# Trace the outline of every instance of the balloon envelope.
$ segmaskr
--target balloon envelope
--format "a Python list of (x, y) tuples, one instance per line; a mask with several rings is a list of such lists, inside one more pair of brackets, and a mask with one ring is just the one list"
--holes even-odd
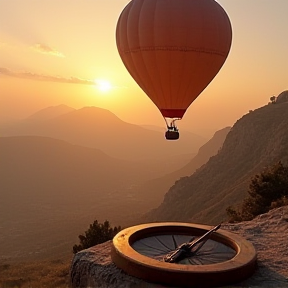
[(232, 31), (229, 19), (223, 8), (215, 0), (132, 0), (123, 10), (118, 20), (116, 31), (116, 39), (118, 51), (123, 62), (130, 74), (142, 89), (156, 105), (164, 117), (175, 118), (182, 118), (186, 110), (189, 106), (213, 79), (224, 63), (229, 53), (232, 37)]

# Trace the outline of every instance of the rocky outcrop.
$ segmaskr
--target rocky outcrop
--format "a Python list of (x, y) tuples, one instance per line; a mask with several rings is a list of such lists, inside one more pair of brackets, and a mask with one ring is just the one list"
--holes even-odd
[[(288, 288), (288, 271), (287, 267), (288, 259), (288, 243), (287, 239), (288, 233), (288, 205), (271, 211), (258, 217), (251, 221), (234, 224), (223, 224), (222, 228), (233, 232), (243, 237), (252, 242), (257, 251), (258, 267), (253, 275), (249, 279), (228, 287), (231, 288), (276, 288)], [(146, 282), (136, 278), (127, 275), (115, 266), (112, 262), (110, 257), (111, 241), (104, 243), (82, 251), (75, 255), (71, 267), (71, 284), (72, 288), (83, 288), (85, 287), (96, 288), (164, 288), (164, 286)]]

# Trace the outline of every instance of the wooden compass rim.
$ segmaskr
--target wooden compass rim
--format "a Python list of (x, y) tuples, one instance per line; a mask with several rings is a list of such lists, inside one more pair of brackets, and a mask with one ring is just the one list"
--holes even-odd
[(241, 281), (252, 275), (255, 269), (257, 256), (254, 246), (248, 241), (242, 237), (233, 233), (220, 229), (213, 233), (210, 238), (213, 240), (220, 242), (232, 248), (236, 251), (236, 255), (228, 261), (206, 265), (186, 265), (173, 263), (161, 262), (141, 254), (132, 248), (132, 244), (136, 241), (143, 238), (151, 236), (176, 233), (181, 234), (202, 235), (213, 227), (206, 225), (177, 222), (164, 222), (160, 223), (150, 223), (129, 227), (119, 232), (113, 239), (111, 253), (112, 260), (117, 266), (128, 274), (132, 276), (140, 278), (149, 282), (160, 283), (170, 285), (187, 286), (195, 285), (192, 287), (199, 285), (202, 287), (209, 287), (229, 284)]

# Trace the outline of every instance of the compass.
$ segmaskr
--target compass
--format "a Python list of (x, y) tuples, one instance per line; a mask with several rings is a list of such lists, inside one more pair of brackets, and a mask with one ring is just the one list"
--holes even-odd
[(256, 252), (252, 244), (243, 238), (233, 233), (219, 229), (220, 225), (213, 227), (205, 225), (175, 222), (166, 222), (162, 223), (152, 223), (139, 225), (127, 228), (121, 231), (114, 237), (112, 246), (111, 255), (112, 261), (121, 269), (128, 274), (142, 279), (146, 281), (156, 283), (179, 287), (209, 287), (223, 285), (238, 282), (247, 278), (254, 272), (256, 265)]

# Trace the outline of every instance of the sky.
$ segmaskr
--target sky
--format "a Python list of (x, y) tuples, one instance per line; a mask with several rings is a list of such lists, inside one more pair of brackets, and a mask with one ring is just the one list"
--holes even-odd
[[(118, 18), (124, 7), (128, 4), (127, 0), (0, 0), (0, 122), (26, 118), (37, 111), (47, 107), (63, 104), (78, 109), (87, 106), (95, 106), (108, 109), (124, 121), (141, 125), (165, 126), (165, 122), (157, 108), (138, 86), (126, 70), (118, 54), (115, 38), (115, 31)], [(215, 131), (232, 125), (245, 114), (267, 104), (271, 96), (279, 94), (288, 88), (288, 39), (287, 35), (288, 19), (288, 0), (217, 0), (229, 16), (233, 31), (233, 38), (230, 53), (222, 69), (209, 85), (192, 104), (178, 125), (179, 129), (184, 129), (206, 136), (212, 135)]]

